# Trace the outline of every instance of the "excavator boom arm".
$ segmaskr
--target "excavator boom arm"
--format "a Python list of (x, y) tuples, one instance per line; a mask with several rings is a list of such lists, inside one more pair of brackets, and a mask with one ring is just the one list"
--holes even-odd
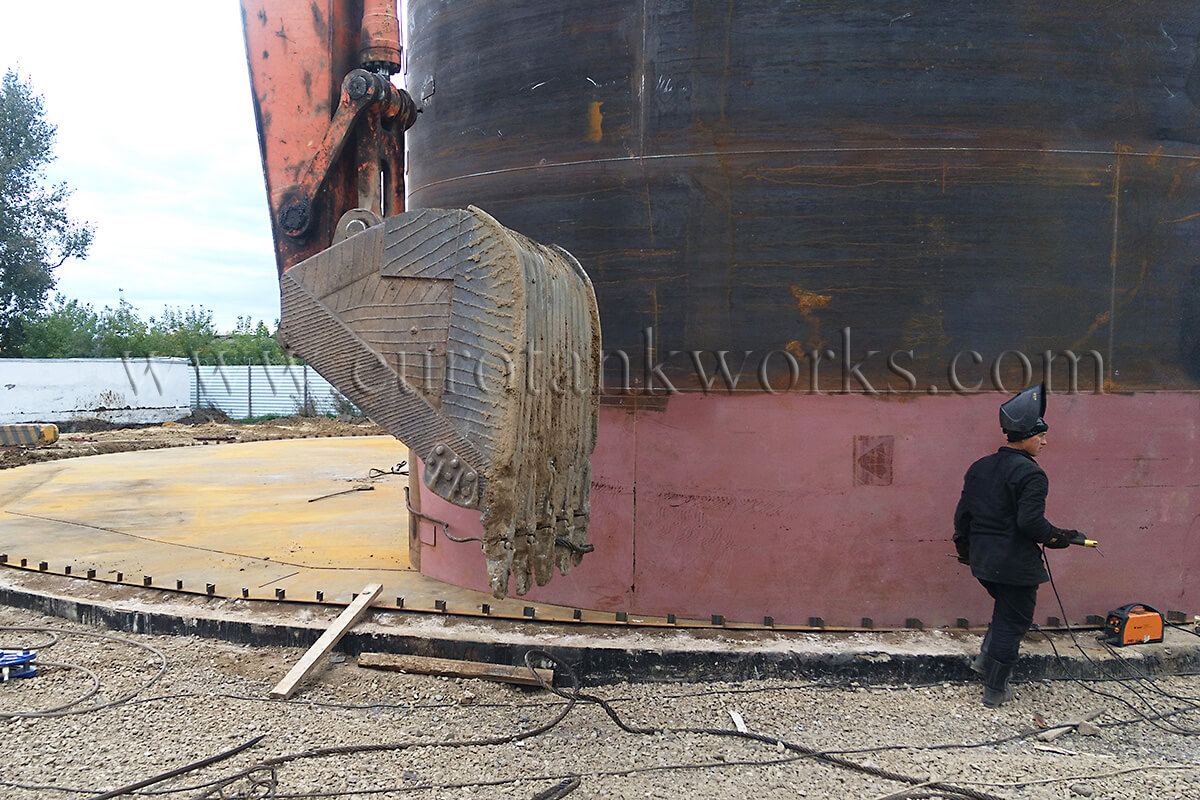
[[(243, 0), (241, 9), (253, 98), (279, 270), (283, 271), (330, 246), (345, 215), (360, 208), (381, 219), (404, 210), (403, 161), (403, 133), (416, 119), (416, 106), (407, 93), (393, 85), (387, 76), (399, 70), (401, 53), (394, 3), (329, 0), (307, 4), (277, 0)], [(394, 38), (391, 48), (383, 45), (390, 33)]]
[(403, 210), (403, 132), (417, 120), (417, 105), (389, 79), (400, 67), (400, 46), (394, 0), (328, 0), (306, 4), (277, 0), (242, 0), (243, 22), (281, 285), (280, 341), (419, 456), (426, 491), (444, 501), (480, 511), (486, 572), (495, 595), (506, 596), (511, 575), (520, 594), (551, 579), (554, 565), (564, 574), (592, 548), (585, 542), (590, 518), (590, 456), (595, 446), (600, 329), (595, 293), (585, 271), (565, 249), (543, 246), (505, 227), (478, 208)]

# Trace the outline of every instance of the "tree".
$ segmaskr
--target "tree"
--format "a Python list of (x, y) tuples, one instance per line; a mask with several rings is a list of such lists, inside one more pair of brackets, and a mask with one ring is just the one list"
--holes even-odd
[(31, 85), (9, 68), (0, 84), (0, 355), (17, 355), (23, 339), (24, 321), (38, 314), (55, 283), (54, 271), (69, 257), (85, 258), (94, 233), (87, 224), (74, 222), (67, 214), (66, 201), (70, 192), (65, 184), (45, 185), (45, 167), (52, 162), (56, 128), (45, 119), (42, 98), (34, 92)]
[(18, 355), (29, 358), (140, 358), (161, 356), (187, 358), (195, 364), (212, 365), (280, 364), (296, 362), (285, 354), (265, 322), (239, 316), (232, 333), (218, 333), (213, 321), (213, 312), (203, 307), (178, 308), (164, 307), (162, 315), (143, 320), (133, 306), (122, 295), (116, 308), (106, 306), (98, 313), (91, 305), (57, 294), (44, 310), (23, 319), (23, 341)]
[(272, 333), (263, 321), (254, 322), (251, 318), (239, 316), (232, 333), (224, 337), (219, 346), (224, 364), (281, 364), (289, 360)]
[(20, 349), (20, 356), (30, 358), (73, 358), (96, 357), (100, 355), (100, 318), (91, 306), (74, 299), (67, 300), (62, 294), (57, 294), (46, 310), (33, 319), (22, 320), (24, 339)]
[(163, 314), (159, 320), (150, 319), (146, 354), (166, 355), (189, 358), (195, 363), (209, 363), (214, 360), (218, 339), (218, 333), (213, 322), (213, 312), (202, 307), (192, 307), (187, 309), (164, 307)]

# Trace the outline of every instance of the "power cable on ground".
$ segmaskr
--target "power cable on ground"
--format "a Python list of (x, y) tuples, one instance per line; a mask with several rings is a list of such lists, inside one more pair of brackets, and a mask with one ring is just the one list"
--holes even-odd
[(65, 663), (33, 661), (36, 665), (59, 667), (81, 671), (89, 675), (93, 682), (93, 687), (87, 693), (71, 702), (48, 709), (19, 711), (0, 709), (0, 718), (27, 718), (52, 717), (91, 712), (124, 704), (157, 682), (165, 673), (169, 661), (163, 652), (149, 644), (109, 634), (42, 627), (0, 626), (0, 634), (8, 632), (30, 632), (55, 636), (62, 634), (115, 642), (147, 650), (158, 658), (159, 664), (156, 673), (137, 688), (113, 700), (96, 705), (78, 706), (98, 693), (100, 682), (94, 672), (78, 665)]
[[(1182, 735), (1197, 735), (1200, 730), (1175, 724), (1161, 725), (1158, 720), (1167, 718), (1135, 689), (1129, 689), (1135, 697), (1151, 710), (1152, 714), (1147, 714), (1126, 699), (1110, 693), (1099, 690), (1090, 685), (1093, 681), (1086, 681), (1071, 674), (1053, 641), (1046, 633), (1034, 626), (1045, 638), (1064, 671), (1075, 683), (1088, 691), (1115, 701), (1127, 707), (1142, 720), (1167, 732)], [(1085, 659), (1098, 673), (1103, 673), (1099, 666), (1080, 644), (1074, 630), (1067, 621), (1069, 619), (1057, 588), (1049, 562), (1043, 549), (1043, 558), (1051, 587), (1056, 599), (1065, 626), (1075, 647)], [(1182, 709), (1173, 709), (1167, 716), (1199, 710), (1200, 706), (1189, 703), (1190, 707)]]

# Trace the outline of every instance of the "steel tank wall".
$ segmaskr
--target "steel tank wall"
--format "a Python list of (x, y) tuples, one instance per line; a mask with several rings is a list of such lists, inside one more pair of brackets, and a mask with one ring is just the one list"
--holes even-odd
[[(1059, 514), (1059, 524), (1098, 528), (1137, 509), (1154, 519), (1154, 557), (1175, 563), (1165, 547), (1190, 532), (1200, 356), (1200, 67), (1197, 60), (1200, 7), (1190, 1), (1101, 8), (1090, 2), (917, 3), (894, 15), (871, 3), (451, 2), (409, 0), (406, 84), (424, 112), (408, 135), (410, 207), (480, 206), (512, 228), (575, 253), (596, 284), (606, 351), (626, 354), (608, 358), (596, 486), (597, 535), (606, 538), (603, 507), (620, 508), (607, 546), (539, 591), (593, 606), (706, 615), (724, 605), (795, 621), (818, 616), (856, 624), (855, 615), (953, 619), (978, 603), (969, 579), (943, 583), (927, 559), (947, 549), (949, 520), (963, 468), (996, 443), (994, 383), (1013, 391), (1050, 364), (1052, 445), (1045, 458), (1088, 487), (1119, 480), (1129, 463), (1153, 464), (1158, 487), (1171, 487), (1173, 501), (1102, 491)], [(812, 466), (831, 481), (879, 488), (877, 502), (824, 505), (813, 498)], [(908, 545), (884, 574), (838, 554), (897, 537)], [(422, 555), (422, 571), (470, 584), (477, 553)], [(855, 576), (891, 587), (862, 592), (873, 600), (843, 607), (830, 597)], [(1145, 435), (1094, 449), (1075, 443), (1128, 426), (1132, 415)], [(1196, 578), (1173, 571), (1172, 604), (1196, 603)], [(771, 571), (727, 569), (749, 552), (771, 554)], [(797, 589), (787, 579), (817, 558), (826, 576)], [(769, 488), (781, 513), (765, 513), (753, 487)], [(1081, 356), (1077, 396), (1067, 369), (1066, 351)]]
[[(830, 626), (905, 626), (914, 618), (928, 626), (987, 623), (991, 611), (988, 597), (953, 555), (951, 518), (964, 472), (972, 461), (999, 446), (994, 396), (938, 397), (906, 402), (865, 397), (746, 394), (728, 398), (691, 393), (674, 397), (664, 411), (633, 414), (617, 408), (602, 408), (597, 449), (593, 458), (591, 553), (573, 571), (529, 592), (530, 599), (615, 612), (759, 624), (769, 615), (778, 624), (807, 625), (814, 616)], [(1051, 591), (1043, 591), (1037, 620), (1053, 616), (1077, 622), (1133, 601), (1188, 613), (1200, 612), (1200, 497), (1195, 476), (1200, 468), (1200, 396), (1174, 392), (1051, 397), (1049, 446), (1039, 459), (1051, 478), (1047, 517), (1059, 525), (1080, 528), (1101, 541), (1103, 553), (1076, 547), (1047, 554), (1066, 611), (1060, 611)], [(449, 542), (426, 525), (420, 564), (422, 573), (486, 592), (489, 587), (478, 545)], [(478, 528), (478, 515), (424, 494), (422, 512), (447, 522), (459, 538)]]

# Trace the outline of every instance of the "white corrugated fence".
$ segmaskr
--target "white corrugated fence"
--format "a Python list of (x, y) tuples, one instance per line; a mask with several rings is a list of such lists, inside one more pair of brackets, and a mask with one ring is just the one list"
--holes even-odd
[(215, 408), (236, 419), (263, 416), (286, 416), (299, 413), (320, 414), (341, 414), (353, 409), (349, 402), (308, 365), (226, 365), (222, 366), (193, 366), (191, 404), (193, 408)]
[(249, 417), (355, 413), (356, 409), (311, 367), (306, 365), (248, 365), (196, 366), (181, 358), (105, 359), (0, 359), (0, 423), (47, 422), (99, 419), (118, 424), (152, 424), (181, 419), (197, 408), (214, 408), (237, 420)]

